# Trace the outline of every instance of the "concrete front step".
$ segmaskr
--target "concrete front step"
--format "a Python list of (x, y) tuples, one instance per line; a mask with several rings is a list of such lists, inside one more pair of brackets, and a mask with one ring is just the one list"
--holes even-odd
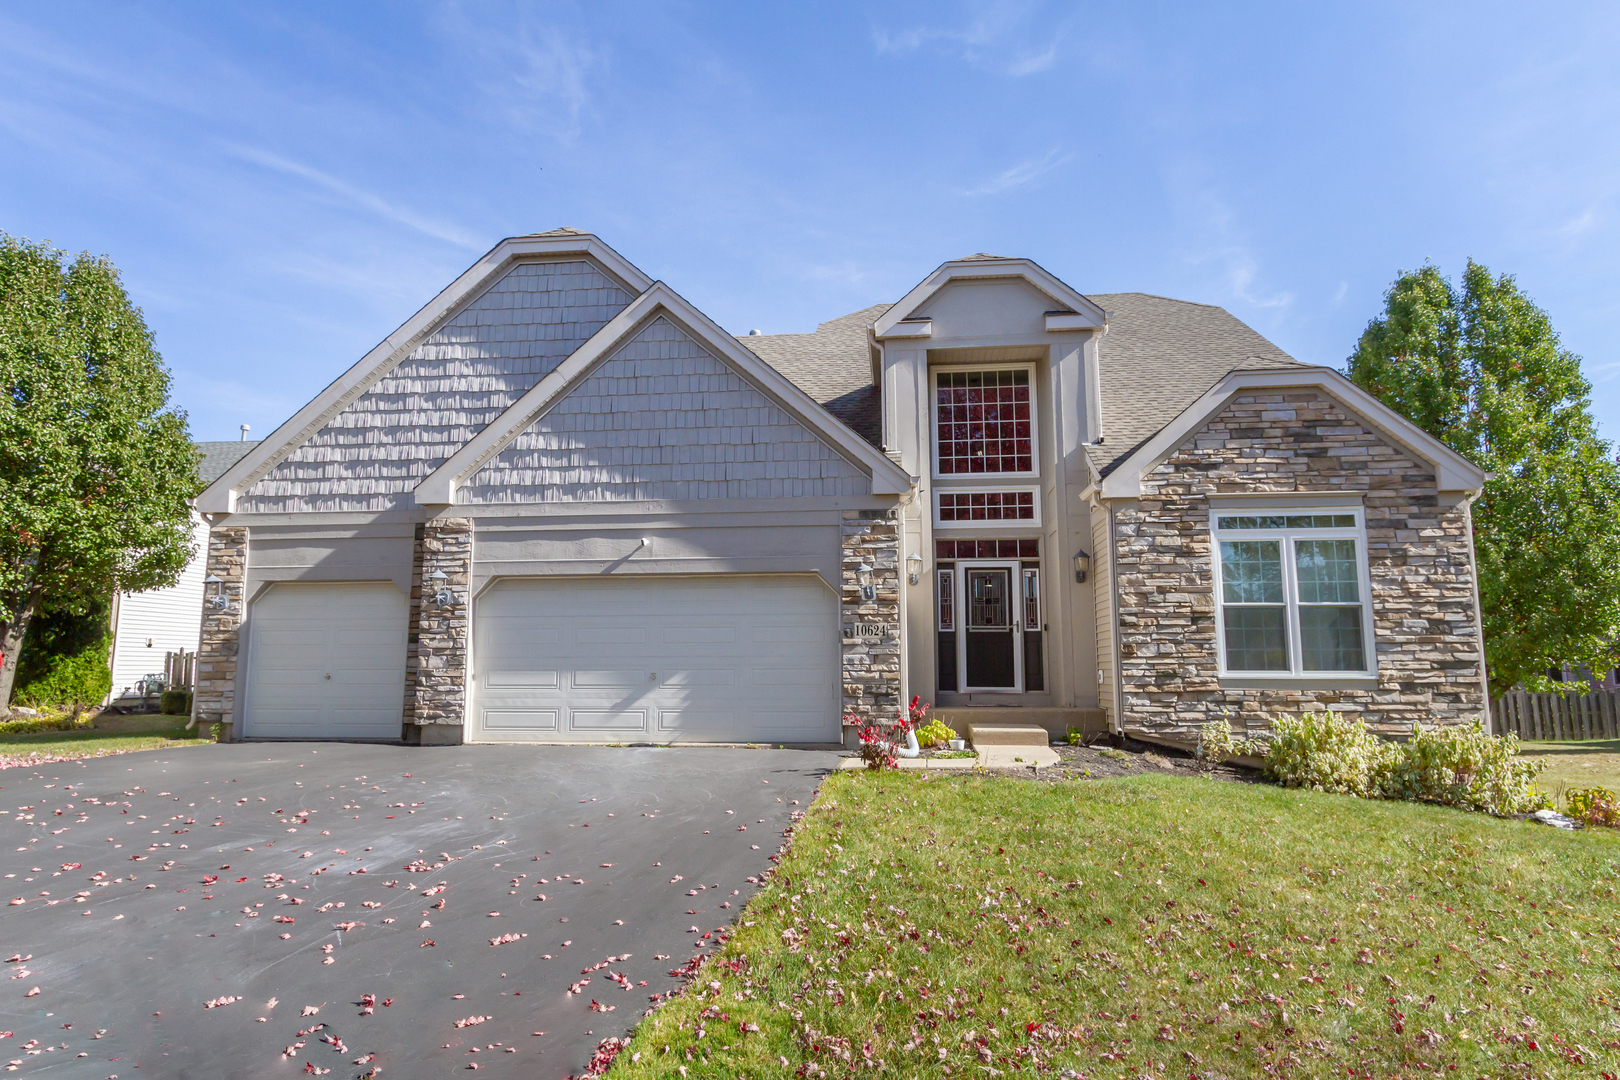
[(991, 746), (1014, 746), (1047, 747), (1051, 739), (1045, 727), (1004, 723), (987, 724), (971, 722), (968, 726), (968, 737), (975, 749)]
[(1072, 727), (1087, 735), (1103, 733), (1108, 730), (1106, 715), (1100, 708), (970, 705), (939, 705), (930, 714), (930, 719), (936, 719), (962, 733), (973, 725), (1013, 725), (1042, 727), (1054, 739), (1062, 739)]

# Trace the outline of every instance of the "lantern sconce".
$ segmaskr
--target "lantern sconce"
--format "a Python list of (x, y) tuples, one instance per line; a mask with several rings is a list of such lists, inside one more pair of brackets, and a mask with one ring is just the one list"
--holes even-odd
[(204, 580), (205, 588), (212, 586), (213, 595), (208, 597), (206, 602), (209, 607), (217, 612), (227, 611), (229, 607), (229, 599), (223, 592), (223, 579), (213, 574), (208, 574)]
[(867, 563), (863, 562), (856, 567), (857, 578), (863, 600), (869, 602), (876, 600), (876, 587), (872, 582), (873, 567)]
[(435, 589), (433, 601), (436, 605), (443, 607), (452, 606), (456, 600), (451, 590), (447, 587), (448, 577), (441, 569), (437, 569), (428, 576)]
[(1073, 557), (1076, 583), (1085, 583), (1090, 568), (1091, 556), (1082, 549)]
[(919, 577), (923, 564), (923, 560), (919, 553), (913, 551), (906, 556), (906, 563), (908, 574), (908, 584), (912, 586), (918, 585)]

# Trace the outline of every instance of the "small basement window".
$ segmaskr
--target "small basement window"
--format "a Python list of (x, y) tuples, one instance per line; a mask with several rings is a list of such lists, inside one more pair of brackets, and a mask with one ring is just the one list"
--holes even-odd
[(1215, 513), (1216, 585), (1221, 615), (1217, 623), (1222, 674), (1300, 676), (1374, 673), (1375, 663), (1371, 633), (1372, 619), (1362, 517), (1360, 511)]

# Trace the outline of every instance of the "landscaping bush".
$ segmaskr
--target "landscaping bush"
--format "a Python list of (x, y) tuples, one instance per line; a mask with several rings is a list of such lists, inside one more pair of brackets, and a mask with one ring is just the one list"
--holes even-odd
[(1330, 712), (1277, 717), (1272, 724), (1272, 736), (1264, 752), (1266, 772), (1284, 786), (1334, 793), (1347, 793), (1366, 798), (1382, 795), (1382, 780), (1390, 753), (1396, 749), (1367, 730), (1364, 722)]
[(87, 730), (93, 726), (93, 721), (88, 717), (76, 717), (70, 713), (50, 716), (45, 716), (0, 722), (0, 734), (28, 734), (45, 732)]
[(192, 695), (190, 691), (176, 690), (165, 690), (160, 697), (160, 712), (169, 715), (189, 715), (191, 711)]
[(1620, 798), (1613, 792), (1601, 787), (1566, 792), (1566, 803), (1570, 816), (1588, 825), (1620, 828)]
[(1532, 787), (1532, 782), (1545, 766), (1541, 762), (1513, 761), (1518, 752), (1518, 739), (1515, 735), (1491, 736), (1478, 721), (1468, 727), (1416, 728), (1411, 739), (1389, 758), (1382, 781), (1386, 797), (1430, 802), (1504, 816), (1551, 807), (1549, 798)]
[(917, 729), (916, 734), (920, 745), (924, 747), (943, 746), (951, 739), (957, 738), (957, 732), (940, 721), (934, 720)]
[(85, 707), (100, 704), (111, 690), (111, 674), (108, 663), (111, 636), (103, 636), (77, 652), (54, 656), (44, 668), (14, 690), (15, 702), (32, 707)]
[(1531, 785), (1544, 764), (1514, 760), (1519, 750), (1516, 736), (1490, 736), (1477, 721), (1469, 727), (1417, 728), (1407, 743), (1382, 740), (1361, 721), (1332, 712), (1277, 717), (1273, 722), (1270, 738), (1235, 738), (1226, 720), (1213, 721), (1202, 728), (1196, 756), (1212, 764), (1245, 755), (1264, 758), (1264, 773), (1285, 787), (1378, 798), (1429, 802), (1504, 816), (1551, 806), (1549, 799)]

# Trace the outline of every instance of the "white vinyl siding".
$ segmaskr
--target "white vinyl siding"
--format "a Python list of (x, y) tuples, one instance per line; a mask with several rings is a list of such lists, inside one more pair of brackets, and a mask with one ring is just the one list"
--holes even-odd
[(196, 653), (199, 643), (206, 568), (203, 553), (207, 543), (207, 529), (200, 516), (192, 512), (191, 540), (198, 555), (185, 568), (174, 586), (137, 593), (122, 593), (118, 599), (114, 644), (111, 659), (113, 699), (129, 691), (147, 674), (163, 674), (165, 653), (183, 651)]
[(247, 738), (299, 738), (400, 739), (402, 727), (408, 614), (406, 597), (391, 583), (275, 584), (251, 604), (244, 734)]
[(819, 743), (839, 740), (840, 672), (837, 599), (819, 577), (811, 575), (763, 576), (630, 576), (621, 579), (525, 578), (500, 581), (478, 598), (475, 612), (473, 740), (487, 742), (710, 742)]

